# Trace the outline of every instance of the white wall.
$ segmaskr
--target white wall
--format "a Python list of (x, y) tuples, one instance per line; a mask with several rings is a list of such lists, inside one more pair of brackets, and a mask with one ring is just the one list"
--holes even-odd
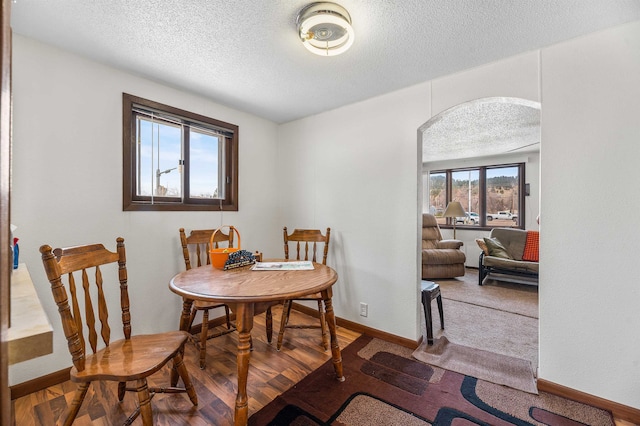
[(71, 360), (60, 324), (60, 319), (45, 276), (38, 249), (44, 243), (57, 247), (95, 242), (101, 242), (114, 250), (116, 237), (124, 236), (127, 252), (133, 329), (137, 334), (177, 329), (181, 307), (180, 298), (168, 290), (169, 279), (184, 268), (177, 229), (211, 228), (221, 225), (221, 214), (217, 212), (122, 212), (122, 91), (239, 125), (239, 212), (224, 212), (222, 220), (238, 227), (244, 248), (263, 251), (268, 256), (281, 255), (281, 224), (276, 220), (277, 202), (276, 145), (277, 127), (274, 123), (228, 108), (192, 94), (185, 93), (98, 64), (14, 34), (13, 47), (13, 83), (14, 107), (12, 221), (17, 227), (16, 236), (20, 238), (20, 260), (27, 264), (40, 298), (54, 328), (54, 354), (10, 367), (10, 384), (16, 384), (68, 367)]
[[(340, 317), (414, 340), (419, 332), (416, 296), (410, 289), (417, 288), (416, 198), (417, 194), (416, 130), (430, 114), (429, 108), (430, 84), (420, 85), (280, 126), (280, 205), (283, 222), (289, 227), (331, 227), (332, 239), (328, 263), (336, 268), (340, 278), (334, 289), (334, 309)], [(368, 318), (359, 316), (359, 302), (368, 303)]]
[(614, 211), (638, 211), (640, 204), (637, 187), (640, 158), (640, 21), (542, 50), (542, 112), (541, 193), (541, 282), (548, 283), (540, 288), (540, 373), (544, 379), (640, 409), (640, 381), (637, 374), (640, 361), (638, 259), (640, 248), (640, 226), (629, 222), (626, 215), (616, 215)]
[[(282, 174), (281, 209), (287, 222), (323, 227), (330, 226), (340, 239), (333, 258), (340, 275), (334, 305), (339, 316), (404, 337), (418, 338), (417, 260), (409, 253), (417, 244), (421, 195), (417, 193), (421, 174), (416, 129), (434, 115), (463, 102), (484, 97), (507, 96), (542, 102), (541, 185), (539, 196), (541, 204), (540, 351), (540, 378), (640, 409), (640, 381), (634, 379), (640, 358), (637, 335), (640, 319), (637, 307), (640, 288), (633, 278), (634, 259), (639, 251), (640, 227), (606, 215), (607, 207), (622, 202), (633, 210), (640, 202), (633, 191), (639, 151), (640, 81), (640, 21), (537, 52), (528, 53), (280, 126), (280, 170), (293, 163), (296, 169), (308, 168), (299, 184), (293, 183), (293, 174)], [(358, 317), (358, 302), (369, 303), (369, 318)]]
[[(219, 221), (217, 214), (121, 213), (120, 92), (125, 91), (241, 125), (240, 212), (224, 216), (243, 232), (243, 242), (255, 241), (255, 248), (280, 254), (281, 227), (332, 227), (333, 245), (329, 263), (339, 271), (334, 303), (338, 316), (407, 338), (419, 338), (419, 319), (417, 247), (420, 205), (419, 184), (421, 176), (417, 129), (432, 116), (461, 102), (491, 96), (512, 96), (542, 102), (541, 192), (540, 378), (640, 409), (640, 383), (634, 374), (640, 361), (637, 334), (640, 324), (637, 306), (640, 290), (634, 273), (640, 230), (636, 224), (606, 214), (609, 206), (624, 203), (633, 212), (640, 202), (633, 189), (640, 137), (640, 21), (621, 27), (460, 73), (279, 126), (189, 95), (55, 51), (16, 36), (14, 51), (14, 91), (15, 101), (13, 217), (22, 243), (21, 257), (30, 264), (35, 280), (46, 287), (36, 248), (45, 241), (62, 245), (94, 239), (108, 241), (120, 234), (127, 238), (131, 268), (130, 281), (144, 282), (145, 287), (134, 291), (133, 306), (146, 306), (137, 327), (175, 329), (179, 311), (165, 285), (180, 266), (176, 244), (166, 247), (186, 221), (195, 227)], [(11, 368), (12, 384), (69, 366), (67, 349), (57, 342), (55, 355)], [(369, 317), (359, 317), (358, 302), (369, 303)], [(47, 167), (49, 158), (72, 169)], [(58, 187), (71, 184), (82, 199)], [(43, 302), (51, 299), (48, 288), (39, 289)], [(54, 306), (46, 305), (50, 318), (58, 320)], [(147, 301), (151, 284), (155, 290), (152, 307)], [(279, 185), (276, 198), (270, 189)]]

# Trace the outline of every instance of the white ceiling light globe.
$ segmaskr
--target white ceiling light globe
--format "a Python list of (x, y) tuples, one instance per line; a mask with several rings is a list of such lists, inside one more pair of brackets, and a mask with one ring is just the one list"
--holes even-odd
[(343, 7), (331, 2), (317, 2), (306, 6), (299, 14), (297, 19), (299, 35), (304, 46), (310, 51), (315, 54), (323, 56), (334, 56), (342, 53), (349, 49), (354, 41), (354, 34), (349, 13)]

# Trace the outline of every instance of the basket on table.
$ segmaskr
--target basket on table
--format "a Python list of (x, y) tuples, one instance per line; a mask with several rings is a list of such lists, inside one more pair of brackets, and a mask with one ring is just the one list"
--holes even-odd
[[(241, 249), (241, 242), (240, 235), (236, 228), (232, 226), (224, 225), (212, 232), (210, 243), (210, 247), (209, 252), (211, 264), (214, 268), (219, 269), (224, 269), (226, 263), (228, 259), (230, 253), (236, 252)], [(214, 248), (214, 238), (216, 234), (222, 230), (220, 229), (228, 227), (230, 233), (235, 232), (238, 238), (238, 247)]]

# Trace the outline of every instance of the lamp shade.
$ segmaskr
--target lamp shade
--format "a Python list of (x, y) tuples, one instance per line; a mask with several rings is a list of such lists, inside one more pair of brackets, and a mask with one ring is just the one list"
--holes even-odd
[(460, 202), (456, 201), (451, 201), (447, 206), (444, 212), (443, 216), (446, 217), (465, 217), (466, 213)]

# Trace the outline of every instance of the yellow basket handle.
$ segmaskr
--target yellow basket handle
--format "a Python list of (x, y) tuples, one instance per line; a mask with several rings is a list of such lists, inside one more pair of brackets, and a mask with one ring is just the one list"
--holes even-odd
[(212, 234), (210, 240), (210, 250), (214, 248), (214, 238), (216, 234), (216, 233), (221, 232), (221, 229), (228, 227), (230, 231), (229, 232), (230, 234), (235, 231), (236, 236), (237, 234), (238, 240), (238, 245), (237, 249), (240, 250), (241, 248), (241, 239), (240, 235), (238, 231), (234, 226), (228, 225), (222, 225), (222, 226), (216, 229)]

